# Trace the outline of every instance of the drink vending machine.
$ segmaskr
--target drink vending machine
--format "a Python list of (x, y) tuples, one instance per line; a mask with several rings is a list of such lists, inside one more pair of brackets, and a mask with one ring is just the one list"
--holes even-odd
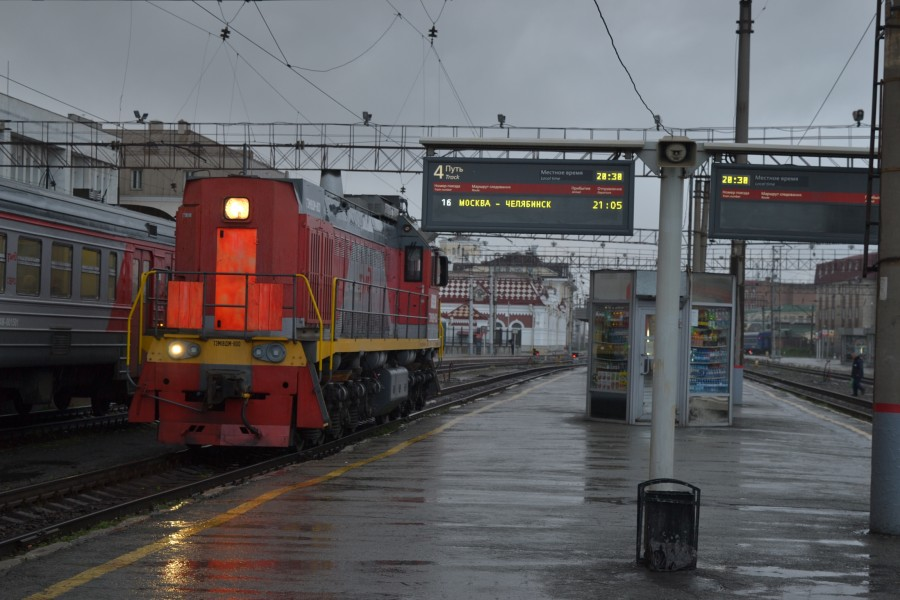
[(734, 324), (732, 319), (734, 299), (734, 281), (731, 275), (694, 273), (691, 278), (690, 340), (689, 353), (690, 369), (688, 383), (688, 425), (730, 425), (732, 421), (732, 378)]

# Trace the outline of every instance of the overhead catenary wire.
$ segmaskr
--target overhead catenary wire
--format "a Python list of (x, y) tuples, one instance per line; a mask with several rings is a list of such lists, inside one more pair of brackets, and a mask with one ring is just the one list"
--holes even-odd
[(636, 94), (643, 105), (647, 109), (654, 121), (655, 126), (660, 127), (670, 135), (673, 133), (662, 123), (658, 113), (656, 113), (652, 110), (644, 99), (637, 87), (636, 83), (629, 70), (625, 64), (620, 54), (605, 18), (597, 0), (593, 0), (610, 41), (615, 54), (618, 60), (628, 77)]
[(797, 145), (803, 140), (806, 134), (813, 125), (816, 119), (824, 107), (847, 68), (853, 57), (875, 21), (876, 15), (873, 15), (866, 28), (838, 75), (809, 124), (809, 125), (797, 141)]
[[(430, 43), (437, 59), (440, 70), (445, 76), (460, 109), (468, 125), (474, 131), (476, 128), (472, 120), (469, 115), (461, 96), (458, 92), (449, 73), (446, 69), (436, 48), (434, 50), (434, 44)], [(426, 36), (412, 23), (402, 15), (398, 9), (393, 4), (390, 0), (384, 0), (396, 13), (396, 15), (409, 25), (424, 40)], [(443, 7), (441, 13), (443, 13)]]
[[(277, 56), (269, 50), (241, 32), (237, 29), (232, 27), (230, 31), (239, 36), (252, 45), (287, 68), (291, 72), (302, 79), (320, 93), (350, 114), (357, 118), (361, 118), (361, 116), (307, 77), (298, 71), (299, 70)], [(202, 6), (198, 5), (201, 9), (214, 18), (221, 21), (219, 17)]]

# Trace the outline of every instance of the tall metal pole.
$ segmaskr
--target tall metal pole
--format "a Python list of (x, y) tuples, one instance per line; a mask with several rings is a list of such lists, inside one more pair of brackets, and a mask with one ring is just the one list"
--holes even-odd
[(494, 337), (496, 325), (495, 285), (494, 276), (494, 266), (489, 266), (489, 313), (488, 340), (489, 348), (487, 353), (491, 355), (496, 354), (496, 347)]
[[(740, 9), (737, 34), (739, 35), (738, 56), (738, 70), (736, 98), (735, 143), (744, 143), (748, 142), (749, 126), (750, 38), (752, 33), (751, 0), (740, 0)], [(735, 332), (733, 344), (734, 367), (733, 371), (732, 396), (735, 404), (742, 404), (743, 374), (743, 345), (745, 275), (746, 241), (732, 241), (730, 272), (735, 277), (736, 287), (734, 313)], [(743, 164), (748, 162), (746, 155), (736, 155), (736, 163)]]
[(881, 129), (880, 233), (878, 263), (878, 293), (876, 307), (876, 331), (875, 376), (872, 433), (872, 454), (870, 512), (870, 529), (873, 533), (900, 535), (900, 462), (895, 458), (900, 447), (900, 396), (896, 393), (900, 386), (900, 235), (900, 210), (895, 203), (900, 193), (900, 80), (900, 10), (893, 10), (891, 1), (885, 5), (883, 94), (882, 98)]
[(474, 282), (470, 277), (469, 282), (469, 307), (468, 315), (469, 319), (468, 340), (468, 352), (470, 356), (474, 354), (474, 306), (473, 302), (474, 290)]

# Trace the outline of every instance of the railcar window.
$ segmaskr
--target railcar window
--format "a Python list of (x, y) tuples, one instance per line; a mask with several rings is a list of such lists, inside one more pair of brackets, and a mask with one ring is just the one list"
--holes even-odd
[(81, 254), (81, 259), (80, 294), (82, 299), (93, 300), (99, 300), (100, 296), (100, 260), (101, 254), (98, 249), (88, 248), (83, 248)]
[(418, 246), (409, 246), (406, 248), (405, 263), (405, 280), (409, 282), (421, 282), (423, 277), (422, 273), (423, 267), (423, 248)]
[(70, 298), (72, 294), (73, 250), (72, 246), (55, 243), (52, 243), (51, 250), (50, 293), (52, 297), (59, 298)]
[(17, 246), (16, 289), (18, 295), (38, 296), (40, 292), (41, 254), (42, 241), (36, 239), (20, 237)]
[(118, 272), (117, 252), (110, 252), (109, 256), (108, 275), (108, 302), (114, 302), (116, 297), (116, 287)]
[(5, 293), (6, 289), (6, 251), (7, 239), (5, 234), (0, 234), (0, 293)]

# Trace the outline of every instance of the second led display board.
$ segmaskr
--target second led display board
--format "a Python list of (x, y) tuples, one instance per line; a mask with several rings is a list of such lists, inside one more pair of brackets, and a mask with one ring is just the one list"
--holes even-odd
[[(711, 170), (711, 199), (710, 237), (767, 241), (797, 241), (819, 243), (865, 243), (868, 170), (855, 168), (776, 166), (714, 163)], [(878, 178), (873, 181), (870, 221), (878, 222), (880, 201)], [(877, 227), (872, 227), (869, 243), (878, 244)]]
[(425, 157), (423, 170), (423, 214), (422, 227), (425, 231), (503, 233), (560, 233), (606, 235), (632, 235), (634, 212), (634, 162), (628, 161), (503, 160)]

